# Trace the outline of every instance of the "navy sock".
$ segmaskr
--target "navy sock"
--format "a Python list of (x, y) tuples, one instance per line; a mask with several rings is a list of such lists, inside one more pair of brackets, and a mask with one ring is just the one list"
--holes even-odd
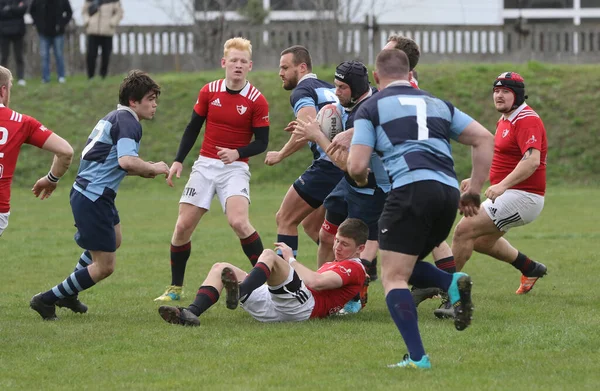
[(185, 273), (186, 265), (191, 253), (191, 241), (181, 246), (175, 246), (171, 244), (170, 251), (170, 262), (171, 266), (172, 278), (171, 285), (179, 286), (183, 286), (184, 277)]
[(518, 252), (518, 255), (516, 259), (510, 264), (514, 267), (522, 272), (525, 276), (528, 272), (532, 271), (535, 267), (535, 262), (520, 252)]
[(266, 282), (270, 275), (271, 271), (267, 265), (262, 262), (258, 262), (241, 284), (240, 283), (239, 292), (240, 298), (241, 298), (249, 294), (254, 290), (261, 286)]
[(418, 327), (418, 319), (415, 305), (411, 294), (408, 289), (393, 289), (386, 295), (386, 301), (390, 314), (402, 336), (407, 347), (410, 357), (414, 361), (420, 361), (425, 353)]
[(219, 300), (219, 293), (215, 287), (211, 286), (201, 286), (198, 291), (194, 301), (188, 308), (188, 309), (197, 316), (199, 316)]
[(258, 233), (256, 231), (248, 237), (244, 239), (240, 239), (241, 245), (244, 252), (250, 261), (253, 267), (255, 266), (258, 259), (264, 249), (261, 239)]
[(437, 287), (447, 292), (452, 281), (452, 274), (443, 271), (428, 262), (421, 261), (417, 261), (410, 278), (409, 283), (420, 288)]
[(92, 258), (90, 252), (87, 250), (85, 250), (80, 257), (80, 258), (73, 272), (83, 269), (92, 264)]
[[(297, 256), (298, 244), (298, 236), (296, 235), (286, 235), (278, 234), (277, 237), (277, 242), (281, 242), (287, 244), (292, 250), (295, 258)], [(281, 251), (277, 251), (277, 255), (281, 255)]]
[(52, 304), (64, 297), (77, 295), (78, 293), (91, 287), (96, 284), (91, 277), (87, 268), (82, 269), (74, 272), (61, 283), (57, 285), (50, 290), (43, 293), (41, 298), (44, 303), (48, 304)]
[(441, 259), (436, 261), (435, 262), (436, 267), (442, 270), (452, 274), (456, 272), (456, 266), (455, 261), (453, 256)]

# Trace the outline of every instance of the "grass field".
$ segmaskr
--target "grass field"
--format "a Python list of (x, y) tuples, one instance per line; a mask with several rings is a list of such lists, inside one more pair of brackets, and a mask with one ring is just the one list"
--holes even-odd
[[(157, 304), (152, 301), (169, 282), (168, 248), (183, 180), (174, 191), (158, 180), (141, 185), (141, 179), (128, 178), (117, 199), (123, 228), (124, 243), (118, 253), (116, 274), (80, 296), (91, 309), (83, 316), (60, 309), (58, 322), (45, 322), (27, 306), (31, 296), (60, 282), (72, 270), (81, 251), (72, 240), (74, 230), (68, 202), (68, 181), (47, 202), (36, 201), (25, 189), (15, 189), (9, 227), (0, 241), (0, 375), (0, 389), (158, 389), (244, 390), (259, 389), (310, 390), (332, 389), (507, 390), (600, 389), (598, 362), (600, 351), (600, 313), (595, 293), (600, 267), (598, 245), (600, 234), (594, 216), (600, 208), (600, 189), (561, 187), (549, 188), (544, 212), (537, 222), (509, 233), (509, 240), (523, 252), (547, 264), (549, 273), (528, 296), (515, 296), (520, 274), (508, 265), (476, 255), (465, 268), (474, 277), (475, 318), (471, 328), (458, 333), (450, 322), (435, 319), (431, 313), (438, 303), (429, 300), (419, 307), (420, 327), (434, 370), (421, 372), (385, 368), (387, 364), (401, 360), (405, 347), (388, 313), (379, 280), (371, 286), (368, 307), (358, 315), (294, 324), (259, 324), (242, 310), (230, 311), (220, 302), (202, 316), (199, 329), (168, 325), (157, 315)], [(214, 261), (228, 261), (246, 268), (249, 264), (216, 203), (194, 235), (192, 257), (188, 263), (185, 305), (192, 300), (203, 277)], [(287, 187), (281, 185), (253, 186), (252, 220), (267, 245), (275, 238), (274, 215)], [(313, 267), (317, 247), (301, 235), (299, 260)]]

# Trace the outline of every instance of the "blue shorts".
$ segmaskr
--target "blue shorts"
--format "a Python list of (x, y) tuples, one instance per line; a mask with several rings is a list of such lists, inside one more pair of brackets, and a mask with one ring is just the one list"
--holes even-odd
[(327, 212), (326, 216), (326, 220), (331, 223), (339, 226), (346, 218), (355, 218), (359, 219), (369, 226), (369, 240), (377, 240), (378, 236), (378, 221), (383, 210), (387, 195), (381, 188), (377, 187), (373, 195), (368, 195), (355, 191), (345, 178), (343, 178), (325, 200), (324, 205)]
[(307, 202), (312, 208), (316, 209), (320, 207), (325, 199), (342, 179), (344, 174), (342, 170), (329, 161), (320, 159), (314, 161), (310, 167), (292, 184), (294, 188), (303, 200)]
[(77, 244), (84, 249), (91, 251), (116, 252), (116, 236), (114, 226), (120, 223), (120, 219), (113, 200), (104, 196), (99, 197), (95, 202), (91, 200), (77, 190), (72, 189), (70, 195), (70, 202), (74, 218), (77, 231), (74, 237)]

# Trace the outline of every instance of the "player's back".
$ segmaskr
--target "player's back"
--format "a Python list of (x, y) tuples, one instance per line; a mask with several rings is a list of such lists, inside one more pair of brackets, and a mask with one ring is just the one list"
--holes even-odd
[(46, 128), (33, 118), (19, 113), (8, 108), (0, 104), (0, 213), (5, 213), (9, 211), (10, 187), (22, 144), (27, 143), (41, 148), (52, 132)]
[(138, 156), (139, 145), (142, 135), (142, 128), (134, 112), (128, 108), (120, 106), (117, 110), (111, 112), (98, 122), (92, 131), (82, 152), (79, 170), (75, 181), (74, 188), (93, 201), (101, 196), (105, 196), (114, 199), (121, 181), (128, 173), (119, 166), (119, 158), (125, 156)]
[(380, 153), (384, 165), (392, 180), (392, 187), (396, 188), (409, 183), (425, 180), (435, 180), (453, 187), (458, 187), (449, 139), (456, 139), (462, 130), (472, 119), (457, 109), (450, 103), (437, 98), (424, 91), (415, 89), (407, 83), (389, 86), (367, 101), (358, 113), (356, 122), (370, 120), (370, 124), (365, 124), (368, 129), (372, 128), (375, 133), (374, 139), (375, 143), (374, 149)]

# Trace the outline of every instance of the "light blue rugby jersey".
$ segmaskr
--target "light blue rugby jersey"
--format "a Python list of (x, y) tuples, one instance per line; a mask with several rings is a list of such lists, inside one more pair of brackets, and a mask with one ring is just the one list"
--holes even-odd
[(450, 138), (457, 139), (466, 126), (474, 120), (456, 108), (450, 103), (437, 98), (424, 91), (415, 89), (407, 82), (395, 82), (365, 102), (356, 114), (352, 144), (357, 144), (371, 146), (381, 157), (384, 165), (391, 179), (393, 189), (418, 181), (433, 180), (458, 188), (458, 183), (454, 169), (454, 163), (451, 153)]
[[(371, 171), (370, 175), (375, 181), (378, 187), (379, 187), (386, 193), (390, 192), (391, 186), (389, 177), (381, 159), (377, 153), (373, 152), (371, 156), (369, 167)], [(361, 101), (350, 111), (345, 111), (347, 115), (347, 119), (344, 123), (345, 130), (350, 129), (354, 127), (354, 120), (358, 110), (371, 96)], [(355, 191), (362, 194), (371, 195), (375, 194), (375, 189), (371, 187), (366, 188), (356, 186), (356, 182), (345, 172), (345, 178)], [(378, 90), (372, 89), (372, 94), (375, 94)]]
[(118, 105), (117, 109), (111, 112), (98, 122), (92, 131), (82, 152), (79, 170), (73, 188), (94, 202), (100, 197), (104, 195), (114, 200), (120, 183), (128, 173), (119, 166), (118, 159), (124, 156), (132, 156), (137, 157), (142, 136), (142, 127), (136, 114), (129, 107)]
[[(311, 73), (302, 77), (290, 95), (290, 102), (296, 118), (300, 109), (306, 107), (314, 107), (317, 112), (326, 105), (332, 103), (340, 103), (335, 93), (335, 87), (331, 84), (316, 78), (317, 74)], [(331, 161), (326, 154), (316, 143), (308, 142), (313, 153), (314, 160), (321, 159)], [(344, 117), (342, 122), (346, 122)]]

